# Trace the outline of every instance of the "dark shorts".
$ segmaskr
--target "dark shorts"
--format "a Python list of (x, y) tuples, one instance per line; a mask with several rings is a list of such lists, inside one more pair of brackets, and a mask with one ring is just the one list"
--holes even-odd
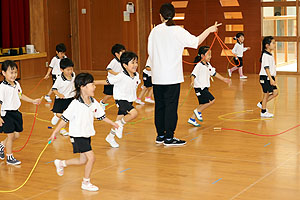
[(152, 80), (151, 76), (147, 75), (148, 74), (143, 73), (143, 78), (144, 86), (147, 88), (154, 86), (152, 84)]
[(54, 113), (63, 113), (63, 111), (67, 109), (69, 105), (73, 100), (75, 98), (59, 99), (55, 98), (54, 104), (52, 110), (50, 110)]
[(5, 133), (22, 132), (23, 130), (23, 124), (22, 113), (21, 113), (17, 110), (15, 111), (6, 111), (6, 115), (3, 117), (2, 118), (4, 122), (4, 123), (0, 128), (0, 133)]
[(53, 84), (53, 86), (57, 78), (57, 76), (52, 74), (52, 78)]
[(74, 137), (70, 136), (70, 140), (73, 146), (73, 153), (84, 153), (92, 150), (91, 143), (91, 137), (87, 138), (83, 137)]
[[(242, 57), (238, 57), (238, 61), (235, 56), (233, 59), (235, 64), (239, 66), (236, 67), (243, 67), (243, 58)], [(239, 59), (240, 62), (238, 62)]]
[(107, 95), (113, 95), (113, 89), (114, 85), (104, 85), (104, 88), (103, 93)]
[(117, 100), (115, 101), (118, 108), (118, 115), (126, 115), (133, 109), (135, 108), (131, 105), (134, 103), (130, 102), (129, 102), (125, 100)]
[[(277, 88), (277, 87), (270, 84), (270, 80), (268, 80), (268, 76), (260, 75), (260, 83), (263, 90), (263, 93), (272, 93), (274, 89), (275, 91)], [(275, 80), (275, 78), (276, 77), (272, 76), (273, 80)]]
[(210, 93), (208, 88), (207, 87), (202, 90), (199, 88), (194, 88), (195, 90), (196, 95), (198, 99), (199, 104), (204, 104), (208, 103), (213, 100), (215, 99), (213, 95)]

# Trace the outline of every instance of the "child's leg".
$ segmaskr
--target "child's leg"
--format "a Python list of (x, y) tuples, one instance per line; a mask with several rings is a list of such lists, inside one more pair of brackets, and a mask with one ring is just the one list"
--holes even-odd
[(269, 96), (269, 93), (263, 93), (262, 104), (262, 110), (266, 110), (266, 108)]
[(147, 88), (144, 86), (142, 89), (141, 93), (140, 94), (137, 99), (141, 100), (146, 93), (147, 92)]
[(52, 93), (52, 87), (47, 94), (47, 96), (50, 96)]
[(242, 66), (238, 68), (240, 77), (245, 77), (247, 76), (244, 76), (243, 71), (243, 66)]
[(267, 102), (268, 102), (278, 96), (278, 92), (277, 89), (272, 91), (274, 92), (270, 95), (270, 93), (267, 100)]
[(3, 144), (6, 148), (6, 153), (8, 154), (12, 154), (12, 150), (13, 142), (16, 138), (15, 137), (15, 133), (9, 133), (8, 132), (7, 137), (3, 142)]
[[(136, 109), (132, 109), (131, 111), (130, 109), (130, 112), (122, 118), (121, 119), (122, 124), (124, 125), (128, 122), (136, 118), (138, 114), (137, 110)], [(119, 115), (117, 118), (118, 120)], [(123, 123), (124, 122), (126, 123)]]
[(84, 154), (86, 157), (87, 161), (85, 167), (85, 171), (84, 178), (89, 179), (90, 177), (90, 173), (91, 175), (92, 170), (95, 160), (94, 152), (92, 151), (87, 151), (89, 152), (85, 152)]
[(79, 158), (75, 158), (67, 160), (65, 160), (65, 164), (64, 167), (72, 165), (83, 165), (87, 162), (87, 158), (85, 154), (86, 153), (80, 153), (80, 157)]
[(111, 98), (112, 98), (112, 95), (105, 95), (103, 99), (100, 101), (104, 104), (106, 104), (107, 101)]
[(233, 67), (229, 69), (231, 73), (239, 68), (236, 66)]
[[(196, 109), (197, 111), (201, 113), (202, 112), (207, 108), (212, 105), (215, 101), (216, 100), (213, 100), (208, 103), (204, 104), (200, 104)], [(195, 113), (194, 115), (194, 111), (193, 114), (191, 118), (194, 119), (196, 118)]]

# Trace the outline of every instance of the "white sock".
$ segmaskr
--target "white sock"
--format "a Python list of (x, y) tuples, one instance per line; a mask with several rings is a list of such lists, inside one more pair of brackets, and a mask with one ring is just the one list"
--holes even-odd
[(83, 178), (83, 182), (87, 184), (90, 183), (90, 178)]
[(65, 160), (61, 161), (61, 163), (63, 167), (67, 167)]
[(124, 118), (123, 118), (120, 120), (122, 125), (125, 125), (126, 124), (126, 120), (125, 122)]

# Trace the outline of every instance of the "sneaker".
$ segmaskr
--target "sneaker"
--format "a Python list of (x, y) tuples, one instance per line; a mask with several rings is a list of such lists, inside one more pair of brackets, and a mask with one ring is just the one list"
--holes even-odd
[(197, 109), (196, 109), (193, 111), (198, 120), (202, 122), (203, 121), (202, 114), (202, 113), (197, 111)]
[(230, 78), (232, 75), (232, 73), (230, 69), (228, 69), (228, 74)]
[[(142, 105), (146, 104), (143, 102), (139, 99), (138, 98), (135, 102), (141, 105)], [(145, 99), (145, 101), (146, 101), (146, 100)]]
[(63, 128), (60, 130), (60, 134), (62, 134), (64, 136), (69, 136), (69, 133), (67, 132), (65, 128)]
[(3, 144), (1, 142), (0, 144), (0, 159), (3, 160), (5, 159), (4, 148), (5, 148)]
[(63, 161), (56, 159), (54, 162), (55, 168), (56, 166), (56, 171), (58, 175), (59, 176), (63, 176), (64, 172), (64, 167), (63, 167), (61, 162)]
[(273, 118), (274, 115), (272, 113), (266, 112), (264, 113), (262, 113), (260, 114), (262, 118)]
[[(262, 105), (259, 101), (257, 104), (257, 108), (258, 106), (261, 110), (262, 109)], [(268, 112), (268, 109), (265, 110)]]
[(8, 160), (6, 161), (8, 165), (17, 165), (21, 164), (21, 161), (20, 161), (16, 159), (15, 159), (12, 155), (10, 159), (6, 159)]
[(117, 137), (121, 139), (122, 138), (123, 126), (123, 125), (119, 119), (118, 121), (114, 122), (116, 123), (120, 126), (119, 127), (118, 129), (115, 129), (115, 133)]
[(201, 125), (197, 123), (195, 119), (189, 118), (188, 123), (191, 124), (196, 127), (200, 127)]
[(49, 95), (45, 95), (44, 99), (45, 97), (45, 99), (48, 103), (52, 103), (52, 101)]
[(101, 101), (100, 100), (100, 104), (103, 110), (105, 111), (107, 105), (108, 105), (110, 104), (106, 104)]
[(60, 118), (58, 118), (55, 114), (51, 120), (51, 124), (54, 125), (56, 125), (58, 122)]
[(87, 184), (83, 182), (82, 181), (81, 189), (89, 191), (97, 191), (100, 189), (98, 187), (90, 183), (90, 182)]
[(164, 140), (164, 145), (167, 146), (178, 146), (185, 145), (186, 143), (186, 141), (175, 138), (173, 138), (169, 140), (167, 139)]
[(108, 134), (105, 140), (110, 144), (110, 146), (114, 148), (118, 148), (119, 146), (119, 144), (115, 141), (114, 137), (113, 137), (109, 134)]
[(157, 136), (156, 139), (156, 143), (158, 144), (162, 144), (163, 143), (165, 138), (163, 137)]
[(240, 79), (247, 79), (247, 76), (243, 76), (245, 75), (241, 76), (240, 75)]
[(150, 98), (145, 98), (145, 102), (151, 103), (155, 103), (155, 101)]

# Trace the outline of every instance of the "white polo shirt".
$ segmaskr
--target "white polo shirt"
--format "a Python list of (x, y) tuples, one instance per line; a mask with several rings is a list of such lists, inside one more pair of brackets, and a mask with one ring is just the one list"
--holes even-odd
[[(61, 74), (60, 65), (61, 58), (60, 60), (58, 56), (54, 56), (51, 61), (49, 67), (52, 68), (52, 73), (53, 75), (57, 75)], [(65, 55), (63, 58), (67, 58)]]
[(232, 48), (232, 53), (236, 54), (238, 57), (243, 57), (243, 51), (244, 53), (247, 49), (248, 48), (244, 48), (244, 44), (242, 43), (241, 45), (238, 41), (234, 46), (233, 50)]
[(262, 56), (261, 69), (259, 75), (267, 76), (267, 74), (265, 68), (269, 68), (269, 69), (271, 76), (276, 76), (276, 69), (275, 60), (272, 54), (266, 51), (265, 51)]
[[(53, 86), (52, 85), (52, 90), (57, 90), (59, 93), (64, 95), (65, 97), (65, 99), (74, 97), (75, 95), (75, 87), (74, 82), (75, 78), (75, 74), (73, 71), (72, 75), (72, 79), (70, 80), (69, 80), (65, 77), (63, 73), (57, 76), (57, 78)], [(57, 95), (56, 98), (59, 98)]]
[(69, 122), (69, 135), (73, 137), (85, 137), (87, 138), (95, 135), (94, 122), (94, 118), (97, 118), (99, 120), (103, 120), (105, 117), (105, 113), (101, 106), (100, 105), (94, 98), (90, 97), (91, 99), (91, 104), (89, 105), (85, 104), (81, 97), (78, 98), (80, 99), (74, 99), (68, 107), (63, 113), (61, 118), (66, 122)]
[[(123, 71), (123, 69), (120, 62), (116, 59), (118, 58), (114, 58), (109, 64), (106, 68), (107, 72), (108, 70), (113, 70), (115, 72), (119, 73)], [(106, 77), (109, 77), (116, 76), (114, 75), (109, 72), (108, 72), (108, 76)]]
[(5, 80), (0, 84), (0, 96), (1, 112), (1, 116), (5, 116), (7, 110), (18, 110), (21, 105), (21, 103), (20, 99), (22, 95), (22, 90), (19, 83), (16, 81), (14, 81), (14, 86), (13, 86)]
[[(150, 67), (150, 69), (152, 65), (151, 62), (150, 58), (148, 57), (146, 64), (146, 67)], [(148, 74), (146, 75), (151, 76), (151, 71), (150, 71), (145, 68), (143, 71), (143, 73)]]
[(131, 77), (130, 76), (127, 71), (124, 71), (113, 77), (108, 77), (107, 80), (108, 83), (114, 85), (113, 92), (113, 98), (116, 100), (125, 100), (129, 102), (132, 102), (136, 100), (137, 99), (136, 90), (141, 81), (140, 82), (139, 76), (140, 75), (136, 72), (133, 78)]
[(184, 82), (183, 70), (182, 61), (182, 56), (184, 48), (188, 47), (196, 49), (199, 41), (197, 37), (191, 34), (183, 28), (179, 26), (168, 26), (164, 23), (163, 23), (153, 28), (148, 38), (148, 53), (152, 63), (151, 70), (152, 68), (152, 80), (153, 84), (164, 85), (176, 84), (179, 83)]
[(210, 77), (216, 75), (216, 69), (209, 64), (211, 63), (207, 63), (207, 65), (203, 64), (205, 63), (199, 62), (194, 68), (191, 75), (195, 77), (194, 82), (194, 88), (201, 88), (202, 90), (206, 87), (209, 88), (210, 86)]

